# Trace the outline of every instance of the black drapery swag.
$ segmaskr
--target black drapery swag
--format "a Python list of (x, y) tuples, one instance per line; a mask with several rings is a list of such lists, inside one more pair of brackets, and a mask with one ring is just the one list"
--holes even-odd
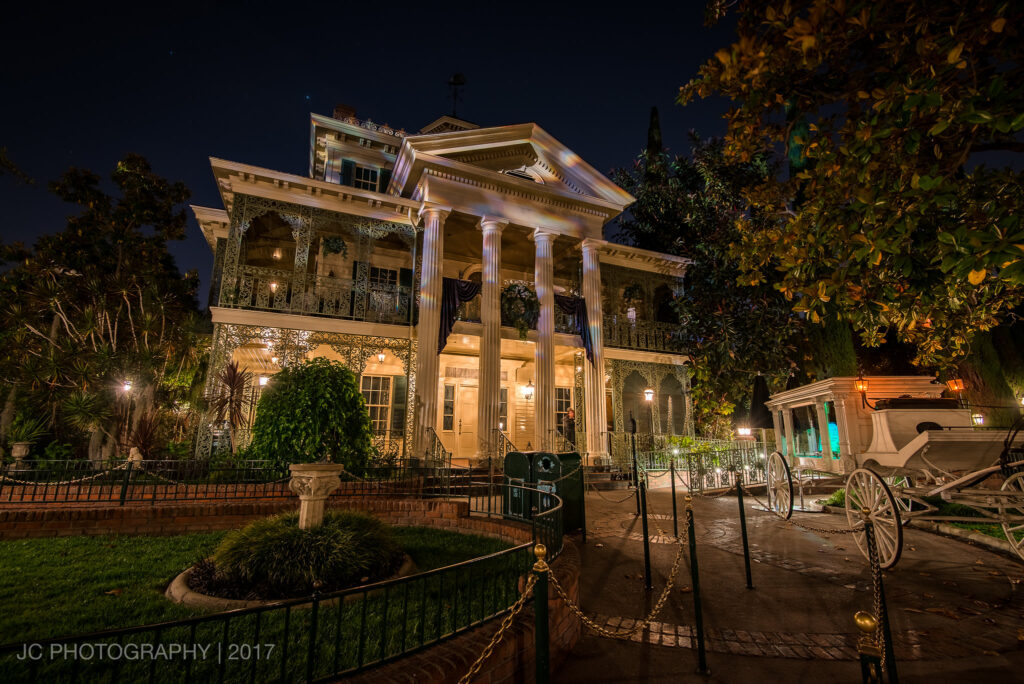
[(583, 298), (573, 296), (556, 294), (554, 298), (557, 306), (565, 313), (572, 316), (575, 323), (575, 333), (580, 336), (588, 360), (593, 361), (593, 347), (590, 332), (586, 303)]
[(446, 344), (447, 339), (451, 333), (458, 313), (458, 309), (460, 305), (471, 300), (481, 292), (481, 283), (445, 277), (442, 282), (442, 290), (440, 314), (440, 323), (438, 337), (438, 354), (442, 352)]

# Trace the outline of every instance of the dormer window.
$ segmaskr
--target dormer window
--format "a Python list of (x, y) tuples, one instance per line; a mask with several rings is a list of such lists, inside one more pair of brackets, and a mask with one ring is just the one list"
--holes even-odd
[(358, 189), (370, 190), (375, 191), (378, 189), (378, 170), (356, 165), (353, 181), (353, 186)]

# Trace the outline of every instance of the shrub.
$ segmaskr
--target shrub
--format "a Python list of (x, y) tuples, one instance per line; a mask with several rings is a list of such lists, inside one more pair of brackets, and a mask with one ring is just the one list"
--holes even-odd
[(320, 358), (287, 367), (272, 377), (259, 401), (253, 431), (252, 450), (260, 456), (283, 466), (289, 463), (304, 463), (329, 460), (342, 463), (350, 470), (364, 467), (373, 449), (371, 423), (356, 376), (341, 364)]
[(255, 521), (240, 530), (228, 534), (214, 552), (215, 576), (211, 582), (210, 567), (199, 568), (207, 591), (216, 586), (228, 587), (235, 596), (267, 598), (283, 598), (310, 595), (319, 581), (319, 591), (330, 591), (382, 579), (393, 573), (401, 563), (402, 553), (389, 528), (370, 515), (352, 512), (327, 512), (322, 525), (309, 530), (298, 529), (298, 513), (288, 513)]

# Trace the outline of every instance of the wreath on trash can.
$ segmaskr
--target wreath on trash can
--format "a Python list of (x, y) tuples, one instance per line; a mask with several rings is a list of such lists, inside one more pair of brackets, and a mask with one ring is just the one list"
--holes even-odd
[(539, 316), (539, 301), (534, 291), (522, 283), (511, 283), (502, 290), (501, 297), (501, 312), (503, 324), (507, 323), (515, 327), (521, 340), (526, 340), (528, 331), (536, 327)]

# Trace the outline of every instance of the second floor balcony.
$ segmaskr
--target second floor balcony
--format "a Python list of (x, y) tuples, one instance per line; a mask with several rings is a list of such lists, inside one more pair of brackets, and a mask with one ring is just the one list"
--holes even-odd
[(367, 277), (339, 278), (243, 265), (235, 278), (225, 276), (222, 282), (219, 301), (221, 306), (304, 315), (322, 316), (371, 322), (407, 325), (414, 321), (410, 318), (414, 292), (411, 280), (402, 283), (397, 276), (371, 279)]

